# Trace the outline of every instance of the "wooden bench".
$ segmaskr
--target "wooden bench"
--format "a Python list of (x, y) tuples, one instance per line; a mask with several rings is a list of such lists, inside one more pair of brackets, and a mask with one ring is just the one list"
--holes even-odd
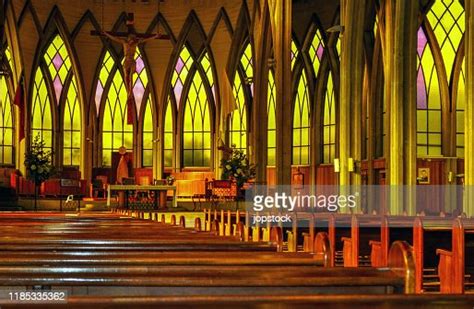
[(438, 273), (440, 281), (440, 289), (441, 293), (460, 293), (471, 292), (474, 285), (472, 278), (474, 277), (474, 262), (472, 257), (474, 256), (474, 221), (469, 219), (461, 218), (453, 219), (452, 228), (452, 242), (450, 247), (440, 245), (436, 252), (439, 256)]
[[(73, 297), (86, 296), (91, 293), (105, 297), (134, 296), (139, 297), (180, 295), (180, 297), (198, 295), (209, 297), (228, 297), (252, 295), (265, 297), (292, 296), (310, 296), (318, 294), (385, 294), (410, 293), (414, 292), (414, 260), (411, 247), (403, 242), (395, 242), (390, 250), (388, 267), (383, 269), (369, 268), (323, 268), (324, 262), (320, 255), (308, 253), (279, 253), (272, 242), (244, 242), (234, 236), (218, 236), (213, 233), (144, 219), (135, 219), (114, 214), (105, 214), (70, 216), (56, 214), (31, 216), (8, 214), (0, 217), (0, 247), (2, 251), (0, 258), (0, 286), (22, 289), (33, 286), (45, 289), (67, 289)], [(327, 240), (325, 250), (326, 258), (330, 249)], [(316, 239), (325, 234), (316, 234)]]

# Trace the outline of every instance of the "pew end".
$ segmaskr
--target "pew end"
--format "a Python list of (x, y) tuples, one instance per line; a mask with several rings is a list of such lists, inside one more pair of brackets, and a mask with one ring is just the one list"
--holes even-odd
[(389, 252), (388, 265), (393, 272), (399, 276), (404, 278), (404, 294), (415, 294), (415, 261), (412, 247), (408, 243), (404, 241), (395, 241), (392, 245)]
[(438, 271), (438, 275), (440, 280), (440, 293), (452, 293), (452, 269), (453, 265), (452, 264), (453, 252), (447, 250), (441, 249), (436, 249), (436, 253), (439, 257)]
[(325, 232), (319, 232), (316, 236), (314, 242), (314, 258), (319, 261), (321, 261), (323, 266), (326, 267), (330, 267), (331, 265), (331, 249), (329, 237), (327, 233)]

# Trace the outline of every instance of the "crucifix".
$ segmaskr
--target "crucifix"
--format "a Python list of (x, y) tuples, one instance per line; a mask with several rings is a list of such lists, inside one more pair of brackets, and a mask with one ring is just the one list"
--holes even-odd
[(136, 66), (135, 55), (138, 45), (154, 39), (170, 40), (169, 35), (161, 34), (159, 31), (155, 34), (137, 33), (134, 26), (134, 13), (128, 13), (126, 22), (127, 32), (96, 31), (91, 31), (91, 35), (100, 36), (104, 36), (109, 39), (122, 45), (124, 56), (123, 70), (127, 94), (128, 118), (128, 122), (129, 124), (133, 123), (133, 116), (132, 116), (134, 99), (133, 96), (133, 76), (136, 72)]

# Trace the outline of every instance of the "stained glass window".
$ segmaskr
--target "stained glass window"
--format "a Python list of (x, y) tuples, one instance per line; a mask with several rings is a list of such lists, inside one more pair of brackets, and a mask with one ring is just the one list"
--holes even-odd
[(310, 146), (310, 110), (307, 80), (305, 72), (303, 70), (298, 84), (293, 115), (293, 146), (292, 165), (305, 165), (309, 164)]
[(244, 90), (248, 84), (253, 95), (253, 70), (252, 49), (250, 44), (247, 45), (242, 55), (240, 61), (240, 66), (243, 73), (243, 77), (241, 77), (239, 70), (235, 73), (233, 89), (233, 93), (238, 109), (233, 112), (230, 118), (230, 141), (231, 145), (235, 145), (236, 147), (246, 153), (247, 145), (247, 123), (246, 108), (247, 104)]
[(193, 77), (187, 97), (184, 112), (183, 135), (183, 165), (186, 167), (205, 167), (210, 166), (211, 150), (211, 121), (209, 109), (209, 102), (201, 73), (197, 70)]
[(293, 69), (294, 66), (298, 57), (299, 52), (298, 47), (297, 47), (295, 42), (292, 39), (291, 48), (291, 68)]
[(339, 61), (340, 61), (341, 57), (342, 45), (341, 35), (339, 35), (336, 42), (336, 50)]
[(323, 163), (332, 164), (335, 157), (336, 135), (336, 113), (335, 94), (332, 75), (331, 70), (328, 76), (326, 92), (325, 97), (324, 104), (323, 131)]
[(241, 58), (240, 62), (242, 66), (244, 74), (247, 79), (246, 83), (247, 82), (249, 82), (252, 95), (253, 97), (254, 88), (253, 90), (254, 85), (253, 80), (253, 67), (252, 48), (250, 43), (248, 43), (246, 48)]
[(168, 101), (166, 108), (164, 124), (164, 141), (163, 145), (164, 149), (164, 167), (171, 167), (173, 162), (173, 149), (174, 143), (173, 118), (172, 105), (171, 100)]
[(63, 40), (59, 34), (56, 35), (44, 54), (44, 59), (49, 71), (55, 92), (56, 102), (59, 105), (62, 92), (64, 86), (69, 72), (71, 69), (71, 62), (67, 48)]
[(136, 74), (133, 75), (133, 92), (135, 100), (136, 106), (136, 110), (137, 116), (140, 112), (141, 106), (143, 102), (145, 91), (148, 85), (148, 76), (146, 67), (142, 56), (138, 48), (135, 55), (136, 67)]
[(128, 151), (133, 150), (133, 125), (127, 124), (127, 94), (124, 82), (121, 74), (119, 70), (116, 70), (106, 98), (103, 120), (102, 137), (102, 166), (111, 166), (112, 152), (117, 151), (121, 146), (125, 146)]
[(214, 80), (211, 63), (208, 53), (206, 52), (204, 56), (201, 61), (201, 65), (204, 70), (208, 81), (213, 93), (213, 94), (215, 98), (215, 89)]
[(230, 141), (231, 145), (235, 145), (236, 148), (245, 152), (247, 147), (247, 136), (246, 125), (247, 121), (246, 116), (246, 110), (245, 97), (243, 87), (244, 86), (242, 82), (238, 72), (236, 72), (234, 80), (233, 93), (238, 108), (232, 114), (230, 118)]
[(148, 98), (145, 109), (143, 121), (142, 150), (142, 165), (145, 167), (149, 167), (153, 166), (153, 123), (152, 104), (150, 98)]
[(112, 74), (112, 70), (115, 64), (114, 60), (109, 52), (107, 51), (104, 56), (99, 74), (98, 82), (97, 83), (95, 99), (96, 107), (96, 111), (98, 115), (100, 111), (100, 110), (102, 95), (105, 87), (110, 75)]
[(267, 166), (275, 166), (276, 152), (276, 87), (273, 72), (269, 71), (268, 79), (267, 108), (267, 115), (268, 119), (267, 130)]
[(317, 30), (313, 38), (313, 40), (311, 45), (309, 49), (309, 53), (311, 61), (313, 65), (314, 72), (314, 76), (317, 77), (318, 75), (321, 62), (324, 52), (324, 43), (322, 39), (321, 34), (319, 30)]
[(73, 73), (71, 73), (72, 69), (71, 59), (64, 41), (58, 33), (49, 45), (44, 55), (44, 60), (52, 82), (56, 104), (60, 105), (62, 96), (64, 99), (63, 132), (63, 164), (67, 166), (79, 166), (81, 162), (81, 114), (77, 81)]
[(10, 92), (9, 94), (7, 83), (5, 76), (0, 76), (0, 165), (10, 165), (14, 163), (13, 153), (14, 145), (14, 133), (13, 126), (14, 122), (13, 115), (13, 107), (11, 103)]
[(459, 78), (459, 82), (457, 90), (456, 115), (456, 152), (458, 157), (464, 157), (464, 113), (466, 101), (465, 86), (465, 60), (463, 60)]
[(177, 105), (179, 108), (181, 100), (181, 97), (184, 85), (190, 70), (193, 63), (193, 59), (189, 51), (185, 46), (183, 48), (177, 61), (174, 72), (172, 78), (172, 86)]
[(64, 132), (63, 149), (63, 164), (67, 166), (79, 166), (81, 162), (81, 120), (80, 103), (78, 97), (78, 92), (76, 80), (73, 78), (68, 90), (66, 100), (64, 114), (64, 127), (63, 134)]
[(417, 151), (418, 155), (441, 155), (441, 94), (438, 74), (436, 68), (432, 51), (424, 30), (421, 26), (418, 31), (418, 41), (417, 56), (418, 60), (417, 79)]
[[(442, 155), (442, 103), (441, 87), (452, 87), (451, 83), (455, 74), (460, 74), (457, 92), (456, 113), (456, 137), (457, 152), (461, 157), (463, 153), (463, 137), (464, 127), (463, 114), (465, 98), (464, 93), (465, 82), (464, 77), (464, 69), (460, 72), (454, 72), (454, 64), (465, 29), (465, 16), (462, 4), (457, 0), (435, 0), (427, 14), (422, 27), (418, 31), (418, 45), (417, 49), (418, 61), (417, 92), (417, 150), (419, 156), (434, 155)], [(438, 44), (432, 44), (431, 40), (427, 35), (425, 29), (432, 30)], [(434, 48), (438, 48), (442, 58), (441, 63), (435, 62)], [(448, 79), (441, 79), (440, 70), (444, 67)]]
[(429, 12), (425, 15), (437, 39), (441, 52), (448, 79), (452, 78), (451, 77), (454, 62), (460, 43), (462, 39), (465, 27), (465, 16), (463, 7), (458, 0), (435, 0)]
[(32, 136), (34, 139), (38, 134), (45, 144), (45, 151), (52, 150), (53, 140), (52, 108), (47, 86), (41, 67), (36, 70), (32, 94), (32, 109), (31, 116)]

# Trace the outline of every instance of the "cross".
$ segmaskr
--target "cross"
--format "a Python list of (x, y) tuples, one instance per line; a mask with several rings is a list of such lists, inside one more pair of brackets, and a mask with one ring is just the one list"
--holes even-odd
[(159, 39), (168, 40), (170, 39), (169, 35), (164, 35), (159, 33), (155, 34), (151, 34), (137, 33), (134, 26), (134, 13), (128, 13), (126, 23), (128, 32), (121, 32), (91, 31), (91, 35), (98, 36), (103, 36), (122, 45), (124, 56), (123, 70), (127, 95), (127, 120), (128, 124), (133, 124), (134, 107), (133, 86), (133, 76), (136, 72), (136, 66), (135, 55), (138, 45), (152, 39)]
[[(105, 33), (109, 34), (115, 37), (123, 38), (127, 38), (128, 36), (132, 34), (136, 36), (137, 38), (142, 39), (152, 38), (164, 40), (169, 40), (170, 36), (166, 34), (161, 34), (157, 37), (153, 34), (137, 33), (135, 28), (134, 25), (134, 13), (127, 13), (126, 25), (127, 27), (127, 32), (119, 32), (105, 31)], [(92, 30), (90, 35), (97, 36), (105, 36), (104, 31), (100, 31)]]

